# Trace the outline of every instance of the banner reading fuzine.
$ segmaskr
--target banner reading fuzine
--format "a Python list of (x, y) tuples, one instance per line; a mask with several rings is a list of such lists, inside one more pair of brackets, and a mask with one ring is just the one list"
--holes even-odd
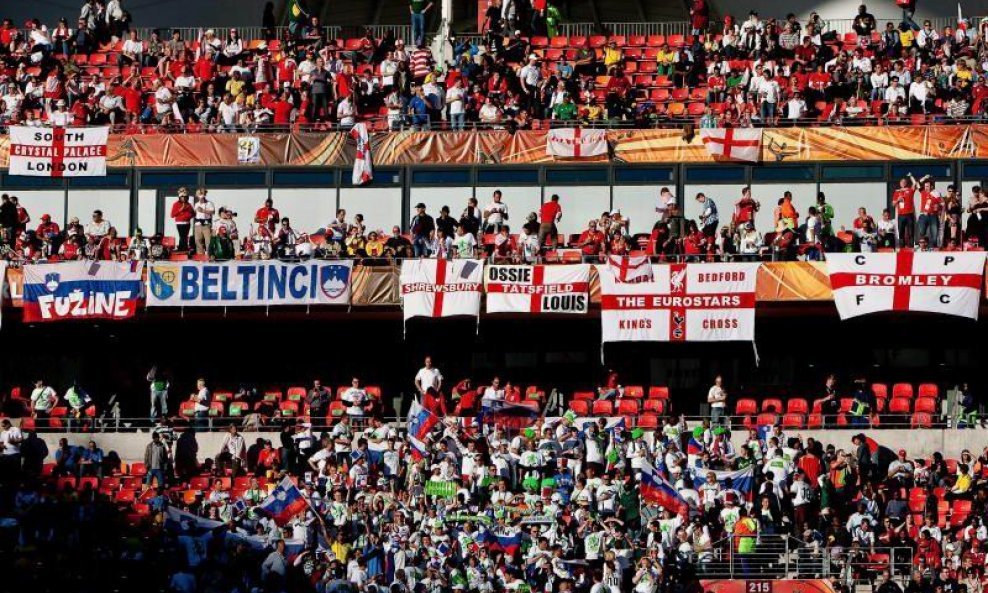
[(978, 319), (986, 256), (986, 252), (916, 252), (904, 250), (896, 253), (827, 254), (827, 263), (834, 300), (841, 319), (883, 311), (923, 311)]
[(601, 285), (602, 342), (627, 341), (750, 341), (754, 339), (755, 319), (755, 290), (759, 263), (702, 263), (691, 264), (654, 265), (652, 282), (626, 283), (619, 282), (610, 266), (598, 266)]
[(10, 175), (52, 177), (105, 176), (108, 134), (109, 127), (77, 128), (42, 128), (22, 126), (10, 126), (9, 171)]
[(159, 306), (176, 307), (312, 305), (345, 305), (349, 303), (353, 260), (313, 260), (308, 262), (294, 263), (276, 261), (184, 262), (155, 262), (150, 265), (148, 276), (147, 305), (151, 307)]
[(488, 265), (485, 273), (488, 313), (571, 313), (582, 314), (587, 312), (589, 301), (589, 265), (585, 264), (548, 266), (542, 265)]
[(144, 262), (138, 261), (123, 262), (109, 261), (73, 261), (67, 262), (25, 265), (23, 269), (24, 277), (24, 322), (45, 322), (72, 319), (100, 319), (119, 320), (134, 317), (143, 289), (143, 274)]

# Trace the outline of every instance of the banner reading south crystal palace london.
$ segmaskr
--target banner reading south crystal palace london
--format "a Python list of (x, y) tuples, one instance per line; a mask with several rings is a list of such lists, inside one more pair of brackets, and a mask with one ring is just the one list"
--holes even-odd
[(77, 128), (43, 128), (20, 126), (10, 126), (9, 171), (11, 175), (53, 177), (105, 176), (109, 127)]

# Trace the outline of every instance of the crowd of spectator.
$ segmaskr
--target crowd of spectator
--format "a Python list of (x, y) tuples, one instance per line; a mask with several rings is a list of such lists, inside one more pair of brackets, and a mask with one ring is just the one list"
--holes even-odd
[(0, 27), (0, 124), (51, 125), (112, 125), (118, 132), (193, 131), (249, 131), (264, 128), (348, 126), (370, 119), (378, 129), (464, 129), (467, 124), (521, 130), (559, 121), (650, 127), (663, 122), (704, 127), (768, 125), (813, 121), (827, 123), (981, 120), (985, 114), (986, 21), (934, 29), (929, 21), (917, 24), (907, 11), (900, 22), (879, 23), (863, 4), (853, 19), (853, 32), (839, 34), (814, 12), (804, 23), (791, 14), (782, 19), (725, 14), (720, 23), (710, 20), (708, 0), (690, 0), (690, 35), (600, 35), (565, 37), (558, 34), (559, 10), (546, 0), (490, 0), (480, 36), (449, 36), (450, 57), (438, 60), (426, 38), (423, 21), (434, 3), (411, 0), (412, 39), (400, 39), (392, 32), (332, 40), (316, 15), (285, 29), (275, 28), (273, 11), (265, 11), (262, 39), (243, 39), (237, 30), (205, 30), (192, 40), (179, 31), (155, 30), (141, 40), (120, 0), (87, 0), (77, 17), (46, 23), (36, 18), (19, 26), (7, 19)]
[[(80, 447), (63, 437), (51, 448), (30, 428), (0, 419), (0, 548), (18, 567), (4, 578), (8, 586), (59, 586), (79, 590), (134, 586), (185, 593), (216, 591), (492, 592), (496, 591), (677, 593), (695, 589), (702, 578), (826, 578), (839, 591), (852, 591), (862, 581), (886, 593), (919, 593), (982, 590), (985, 574), (988, 449), (978, 455), (965, 448), (957, 457), (909, 455), (908, 449), (849, 431), (835, 443), (788, 433), (779, 425), (754, 428), (745, 436), (733, 434), (722, 413), (691, 426), (680, 417), (649, 431), (602, 418), (583, 421), (571, 414), (509, 422), (482, 415), (465, 422), (450, 408), (474, 385), (444, 383), (443, 373), (428, 360), (413, 380), (416, 394), (436, 425), (411, 439), (373, 415), (358, 426), (349, 413), (333, 419), (323, 430), (301, 418), (284, 421), (277, 439), (248, 439), (233, 425), (212, 451), (201, 448), (202, 433), (162, 421), (152, 428), (142, 457), (126, 459), (101, 447), (99, 433)], [(306, 502), (293, 516), (274, 517), (279, 498), (268, 498), (289, 477)], [(675, 492), (660, 502), (641, 487), (642, 474), (653, 469), (672, 485)], [(490, 400), (506, 399), (511, 388), (494, 381), (477, 396)], [(715, 404), (727, 401), (726, 384), (719, 377), (709, 396)], [(150, 373), (151, 392), (169, 388), (160, 375)], [(606, 399), (615, 388), (608, 377), (597, 394)], [(748, 470), (728, 479), (714, 472)], [(210, 390), (201, 381), (192, 396)], [(305, 397), (323, 389), (317, 382)]]

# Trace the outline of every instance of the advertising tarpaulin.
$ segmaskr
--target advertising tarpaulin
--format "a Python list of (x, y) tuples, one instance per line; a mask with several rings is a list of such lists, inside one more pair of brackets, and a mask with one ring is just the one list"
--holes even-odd
[(224, 306), (345, 305), (349, 303), (353, 260), (311, 260), (306, 262), (294, 263), (277, 261), (183, 262), (156, 262), (149, 265), (147, 306), (194, 307)]
[(10, 126), (9, 171), (10, 175), (56, 177), (105, 176), (107, 155), (108, 127), (79, 128), (42, 128), (22, 126)]
[(827, 254), (827, 264), (835, 303), (842, 319), (883, 311), (923, 311), (965, 317), (976, 320), (978, 316), (986, 252), (916, 252), (904, 250), (897, 253), (871, 253)]
[(587, 313), (589, 300), (589, 264), (551, 266), (539, 265), (506, 265), (486, 266), (487, 313), (517, 312), (522, 313)]
[(623, 283), (618, 281), (609, 266), (600, 266), (602, 338), (604, 342), (625, 341), (750, 341), (754, 339), (755, 305), (755, 289), (759, 263), (702, 263), (653, 266), (653, 282)]
[(400, 274), (401, 296), (405, 321), (414, 317), (438, 318), (456, 316), (479, 316), (484, 267), (482, 260), (465, 259), (453, 260), (433, 259), (403, 260)]
[(24, 320), (31, 322), (39, 321), (44, 322), (71, 319), (126, 319), (134, 316), (143, 290), (143, 262), (85, 261), (65, 262), (24, 266)]

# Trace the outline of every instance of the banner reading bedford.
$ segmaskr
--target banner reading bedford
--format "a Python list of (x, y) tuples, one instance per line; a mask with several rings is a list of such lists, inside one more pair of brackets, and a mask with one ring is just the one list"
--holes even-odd
[(487, 313), (519, 312), (528, 313), (587, 313), (589, 300), (589, 264), (551, 266), (537, 265), (494, 265), (486, 267)]
[(751, 341), (754, 337), (755, 313), (755, 291), (758, 263), (702, 263), (702, 264), (653, 265), (654, 280), (650, 282), (624, 283), (618, 281), (609, 265), (598, 266), (601, 284), (602, 338), (604, 342), (621, 341)]
[(414, 317), (426, 317), (437, 318), (463, 315), (472, 316), (479, 316), (483, 274), (483, 260), (460, 259), (455, 260), (431, 259), (403, 260), (400, 276), (402, 306), (405, 320)]
[(10, 175), (56, 177), (105, 176), (108, 135), (108, 127), (78, 128), (41, 128), (21, 126), (10, 126), (9, 171)]
[(312, 260), (304, 263), (292, 263), (276, 261), (184, 262), (154, 262), (149, 267), (147, 306), (186, 306), (190, 307), (227, 306), (330, 305), (344, 305), (349, 303), (353, 260)]
[(965, 317), (976, 320), (978, 316), (986, 252), (916, 252), (904, 250), (897, 253), (877, 253), (827, 254), (827, 263), (833, 295), (841, 319), (883, 311), (924, 311)]
[(134, 316), (143, 287), (143, 262), (83, 261), (67, 262), (24, 266), (24, 321), (54, 321), (68, 319), (126, 319)]

